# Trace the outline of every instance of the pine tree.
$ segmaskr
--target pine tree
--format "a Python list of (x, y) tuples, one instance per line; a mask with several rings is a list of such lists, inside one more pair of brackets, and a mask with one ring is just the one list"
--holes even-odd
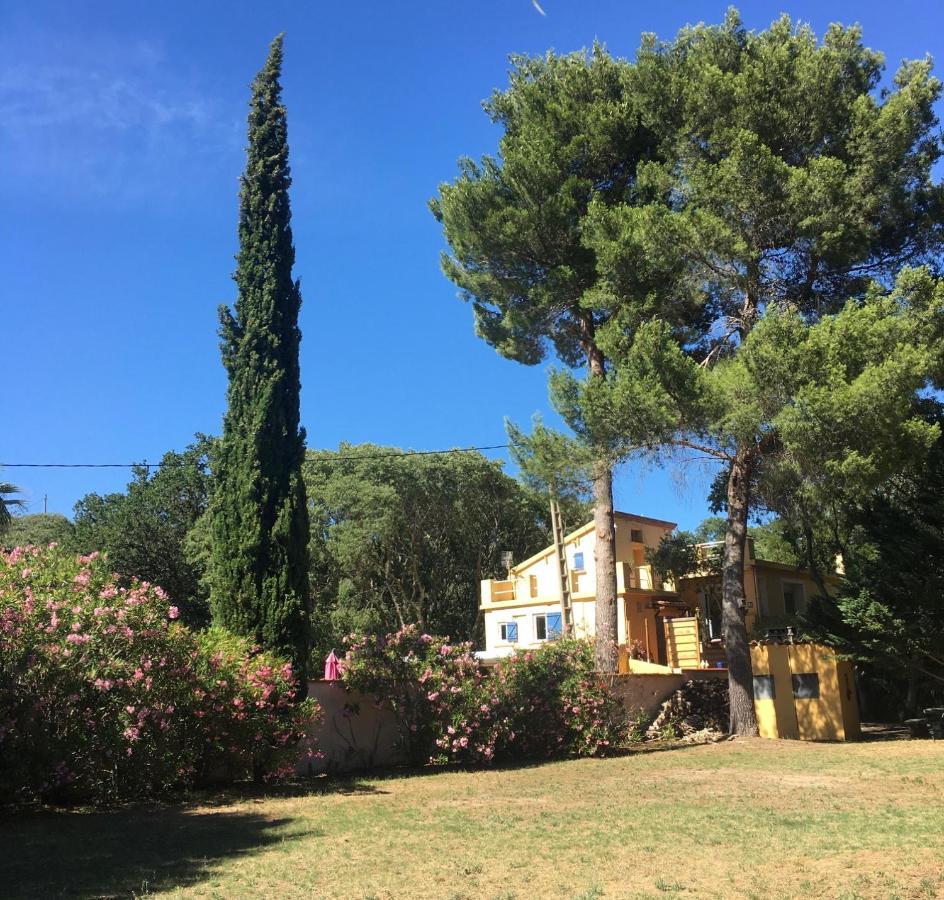
[(234, 278), (239, 289), (234, 313), (224, 306), (220, 309), (222, 359), (228, 374), (228, 406), (214, 467), (217, 481), (211, 512), (210, 606), (216, 623), (289, 656), (302, 675), (309, 645), (308, 545), (309, 529), (305, 489), (301, 474), (305, 434), (299, 426), (300, 373), (298, 316), (301, 300), (299, 283), (292, 276), (294, 257), (288, 190), (291, 182), (288, 160), (286, 112), (281, 100), (282, 35), (273, 40), (266, 64), (253, 82), (249, 116), (247, 166), (241, 181), (238, 262)]

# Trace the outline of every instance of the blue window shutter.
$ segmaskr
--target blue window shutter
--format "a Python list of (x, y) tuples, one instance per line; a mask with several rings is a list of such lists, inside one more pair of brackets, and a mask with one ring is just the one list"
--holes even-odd
[(561, 612), (555, 613), (548, 613), (546, 617), (547, 631), (547, 639), (550, 640), (561, 636), (562, 624)]
[(578, 570), (584, 570), (584, 552), (576, 552), (574, 555), (574, 568)]
[(508, 642), (516, 642), (518, 639), (518, 627), (517, 623), (512, 622), (506, 624), (506, 638)]

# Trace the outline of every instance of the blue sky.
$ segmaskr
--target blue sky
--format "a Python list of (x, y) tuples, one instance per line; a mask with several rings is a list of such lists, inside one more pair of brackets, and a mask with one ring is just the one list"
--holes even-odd
[[(508, 53), (576, 50), (600, 38), (618, 55), (632, 55), (644, 30), (669, 39), (684, 23), (721, 20), (724, 2), (629, 3), (624, 0), (541, 0), (544, 17), (526, 0), (408, 0), (351, 4), (315, 2), (0, 2), (0, 253), (2, 260), (4, 427), (0, 436), (0, 462), (156, 462), (165, 450), (185, 447), (195, 432), (219, 433), (226, 385), (216, 345), (217, 304), (232, 301), (238, 183), (243, 163), (247, 87), (275, 33), (286, 31), (284, 94), (289, 114), (297, 272), (302, 281), (302, 417), (312, 448), (362, 440), (419, 449), (504, 443), (503, 416), (526, 424), (534, 411), (546, 410), (546, 367), (527, 368), (502, 359), (473, 334), (471, 312), (438, 269), (442, 235), (425, 204), (440, 182), (455, 177), (457, 157), (494, 151), (498, 136), (479, 105), (494, 87), (505, 86)], [(821, 32), (830, 21), (861, 22), (867, 44), (884, 52), (890, 65), (930, 53), (944, 65), (944, 9), (936, 0), (781, 2), (742, 2), (747, 25), (763, 28), (784, 9)], [(617, 507), (694, 526), (705, 515), (705, 469), (647, 470), (632, 464), (620, 472), (616, 486)], [(122, 489), (129, 474), (120, 470), (4, 470), (1, 477), (23, 486), (31, 509), (68, 512), (83, 493)]]

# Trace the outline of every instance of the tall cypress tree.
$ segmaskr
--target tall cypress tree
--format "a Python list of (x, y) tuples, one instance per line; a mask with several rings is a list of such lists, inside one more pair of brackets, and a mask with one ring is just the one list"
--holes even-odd
[(267, 62), (253, 82), (248, 123), (247, 167), (241, 180), (238, 265), (234, 277), (239, 290), (234, 312), (224, 305), (220, 310), (222, 359), (228, 374), (228, 406), (214, 467), (217, 480), (211, 512), (211, 606), (215, 622), (289, 656), (302, 674), (309, 646), (308, 550), (309, 526), (304, 484), (301, 475), (305, 434), (299, 426), (300, 369), (298, 316), (301, 300), (299, 283), (291, 276), (295, 256), (290, 222), (288, 154), (286, 112), (281, 100), (282, 35), (272, 42)]

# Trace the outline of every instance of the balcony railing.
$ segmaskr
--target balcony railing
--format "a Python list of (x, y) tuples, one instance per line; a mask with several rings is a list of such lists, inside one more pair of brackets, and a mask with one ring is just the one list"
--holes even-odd
[(490, 579), (482, 581), (482, 597), (484, 602), (491, 603), (495, 603), (507, 601), (512, 601), (516, 599), (515, 580), (494, 580)]

